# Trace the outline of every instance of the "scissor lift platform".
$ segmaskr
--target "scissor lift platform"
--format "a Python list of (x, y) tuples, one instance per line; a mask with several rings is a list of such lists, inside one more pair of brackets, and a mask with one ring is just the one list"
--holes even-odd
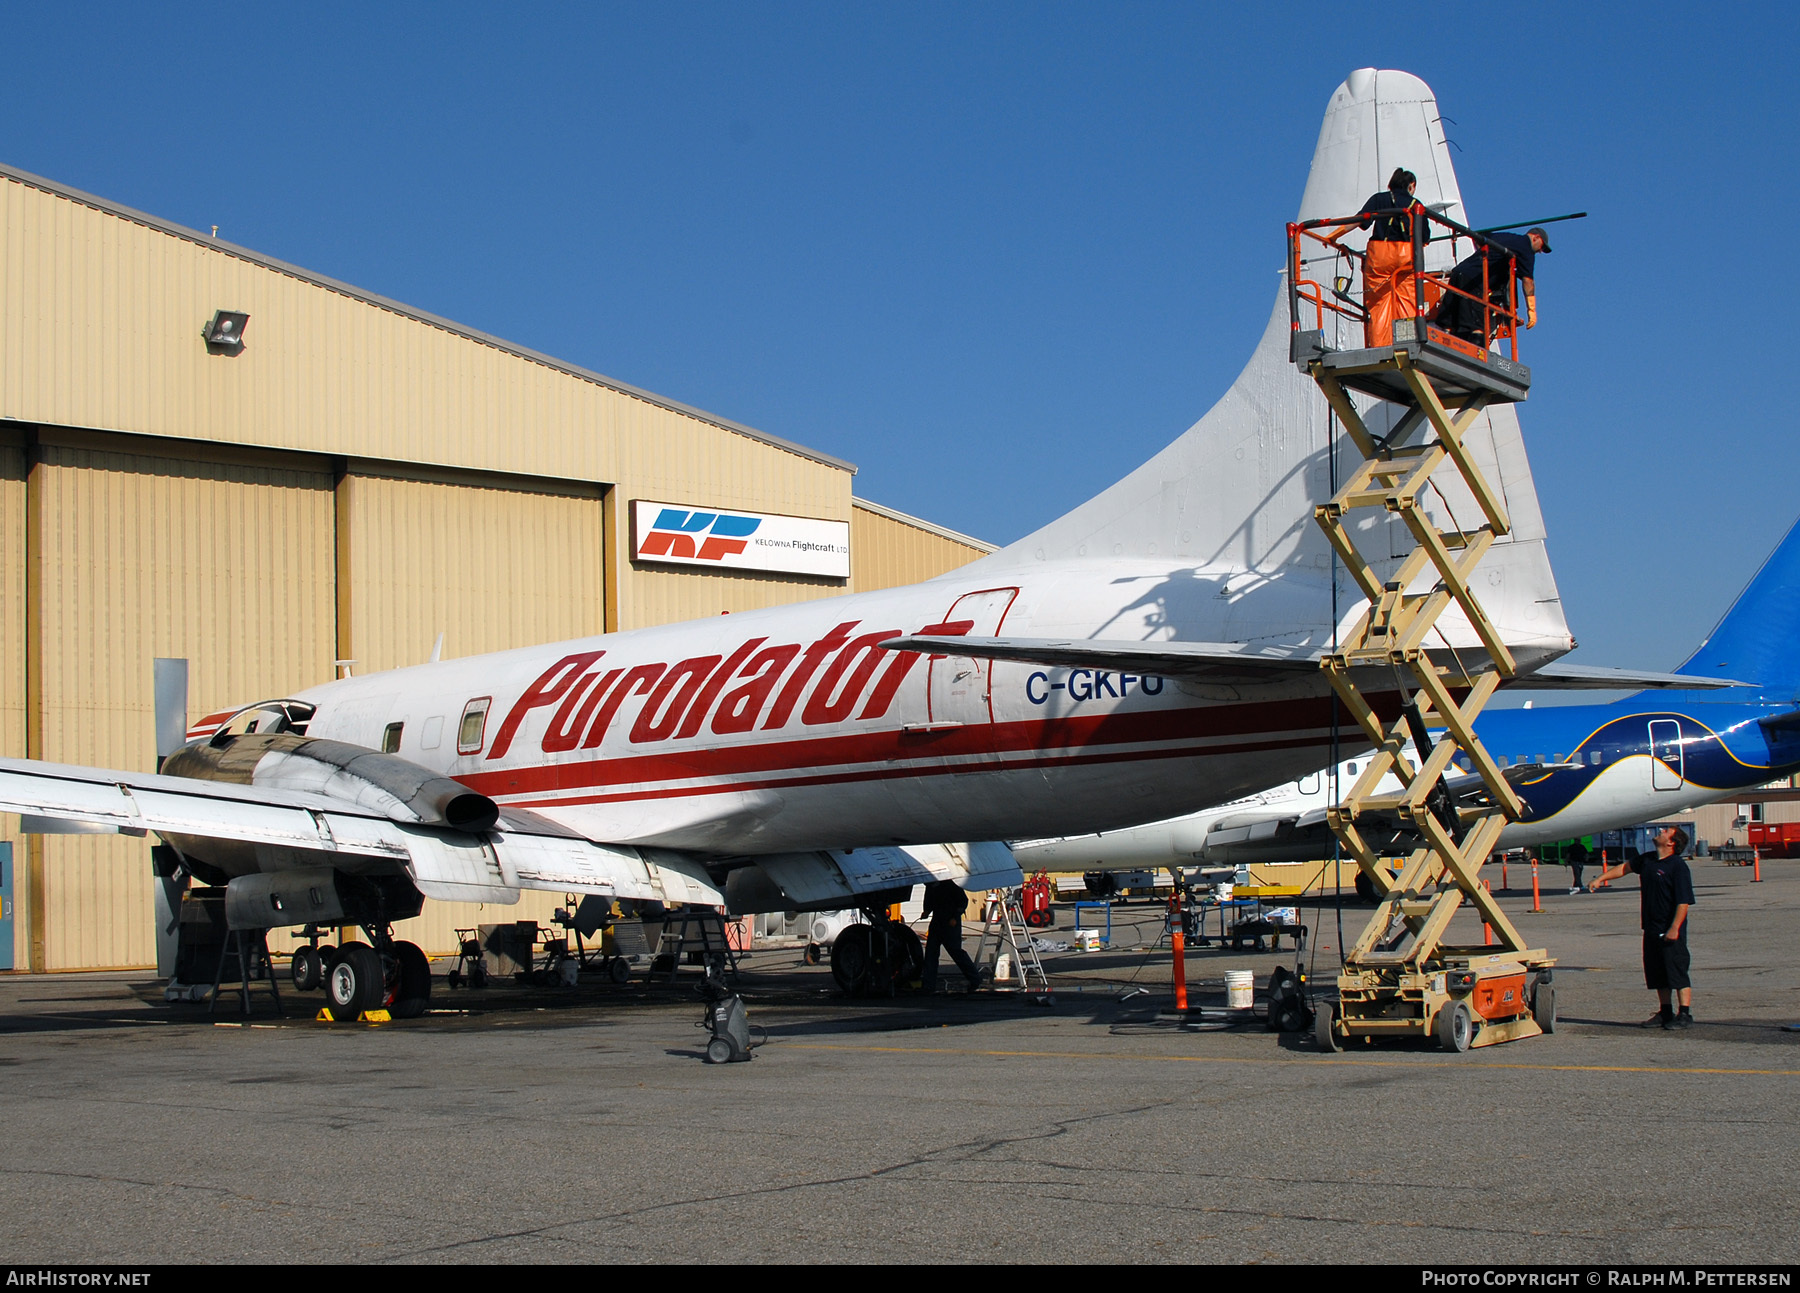
[[(1528, 397), (1531, 369), (1490, 349), (1477, 347), (1424, 322), (1408, 319), (1395, 321), (1392, 346), (1334, 351), (1326, 345), (1322, 329), (1292, 333), (1291, 358), (1301, 369), (1328, 375), (1347, 388), (1403, 405), (1414, 403), (1414, 395), (1404, 379), (1405, 366), (1426, 374), (1441, 400), (1460, 406), (1479, 396), (1485, 404), (1517, 403)], [(1414, 338), (1415, 331), (1424, 333), (1424, 341)]]
[[(1511, 358), (1427, 323), (1423, 281), (1454, 291), (1422, 271), (1415, 278), (1415, 316), (1393, 321), (1391, 345), (1337, 351), (1325, 346), (1322, 316), (1350, 314), (1348, 291), (1303, 278), (1302, 239), (1322, 240), (1320, 227), (1354, 225), (1354, 218), (1289, 225), (1291, 358), (1317, 384), (1363, 460), (1314, 515), (1368, 605), (1358, 625), (1321, 661), (1331, 687), (1375, 751), (1351, 790), (1327, 812), (1327, 823), (1381, 896), (1377, 911), (1345, 955), (1335, 1004), (1317, 1015), (1315, 1037), (1328, 1050), (1353, 1040), (1430, 1039), (1458, 1051), (1537, 1035), (1554, 1028), (1553, 959), (1527, 942), (1479, 882), (1478, 869), (1524, 806), (1474, 732), (1474, 721), (1503, 678), (1515, 676), (1517, 662), (1477, 600), (1475, 572), (1483, 557), (1511, 528), (1504, 497), (1485, 478), (1466, 438), (1485, 407), (1526, 399), (1531, 371), (1516, 361), (1518, 316), (1484, 296), (1484, 337), (1511, 334)], [(1454, 471), (1480, 511), (1478, 525), (1441, 529), (1423, 502), (1438, 469)], [(1458, 607), (1481, 646), (1435, 656), (1426, 650), (1443, 613)], [(1498, 942), (1480, 947), (1457, 946), (1447, 939), (1452, 918), (1465, 903), (1475, 908)], [(1370, 530), (1351, 516), (1376, 509), (1402, 519), (1416, 546), (1394, 566), (1385, 527)], [(1404, 412), (1385, 437), (1374, 435), (1350, 392), (1390, 402)], [(1452, 799), (1445, 778), (1455, 763), (1477, 774), (1486, 786), (1486, 800), (1465, 807)], [(1419, 844), (1391, 875), (1375, 844), (1397, 822)], [(1422, 264), (1426, 223), (1451, 224), (1414, 205), (1414, 264)], [(1316, 332), (1299, 328), (1304, 304), (1322, 321)], [(1381, 783), (1390, 772), (1401, 782), (1399, 793), (1383, 793)], [(1363, 680), (1375, 679), (1389, 698), (1365, 693)], [(1358, 549), (1372, 535), (1380, 540), (1373, 558)], [(1481, 241), (1476, 232), (1452, 225), (1457, 234)], [(1428, 720), (1446, 729), (1433, 740)]]

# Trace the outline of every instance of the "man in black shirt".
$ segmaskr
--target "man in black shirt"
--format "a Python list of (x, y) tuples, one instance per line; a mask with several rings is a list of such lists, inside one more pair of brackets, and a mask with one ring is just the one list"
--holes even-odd
[(1390, 346), (1394, 319), (1411, 318), (1416, 314), (1412, 216), (1416, 176), (1402, 167), (1393, 173), (1387, 189), (1370, 197), (1359, 211), (1360, 221), (1340, 225), (1324, 240), (1330, 245), (1351, 228), (1373, 229), (1365, 250), (1363, 303), (1365, 310), (1365, 347)]
[(930, 918), (922, 979), (923, 992), (935, 992), (940, 949), (947, 949), (965, 977), (970, 991), (979, 985), (979, 974), (975, 965), (962, 946), (962, 918), (969, 901), (966, 892), (952, 880), (942, 880), (926, 886), (922, 914)]
[(1687, 916), (1694, 899), (1690, 870), (1681, 856), (1688, 843), (1687, 834), (1673, 825), (1657, 833), (1655, 853), (1638, 853), (1614, 866), (1605, 867), (1589, 889), (1593, 890), (1604, 882), (1633, 871), (1640, 875), (1640, 903), (1646, 985), (1658, 993), (1659, 1011), (1644, 1022), (1643, 1027), (1684, 1028), (1692, 1025)]
[(1507, 324), (1503, 317), (1488, 317), (1482, 306), (1484, 264), (1486, 268), (1487, 300), (1498, 311), (1513, 311), (1511, 284), (1514, 275), (1524, 298), (1527, 328), (1534, 328), (1537, 320), (1535, 293), (1535, 255), (1551, 253), (1546, 231), (1533, 227), (1525, 235), (1503, 232), (1485, 235), (1486, 243), (1473, 254), (1457, 264), (1448, 276), (1449, 287), (1436, 311), (1433, 321), (1450, 333), (1483, 346)]

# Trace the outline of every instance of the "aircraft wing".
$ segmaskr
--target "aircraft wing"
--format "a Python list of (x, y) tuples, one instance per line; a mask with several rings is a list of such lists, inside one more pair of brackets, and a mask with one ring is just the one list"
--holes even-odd
[(1618, 669), (1555, 662), (1502, 684), (1505, 688), (1537, 690), (1713, 690), (1749, 685), (1737, 680), (1681, 674)]
[[(541, 814), (503, 807), (495, 828), (478, 832), (396, 820), (354, 801), (316, 792), (0, 758), (0, 812), (20, 813), (27, 833), (73, 829), (141, 835), (153, 830), (181, 849), (183, 841), (213, 840), (251, 846), (273, 866), (325, 860), (345, 871), (403, 870), (427, 898), (512, 904), (523, 888), (722, 907), (741, 889), (746, 900), (773, 893), (776, 907), (729, 905), (747, 910), (855, 906), (859, 896), (947, 878), (971, 888), (1006, 887), (1022, 882), (1018, 866), (1004, 845), (979, 843), (846, 850), (725, 860), (681, 851), (593, 841)], [(775, 886), (740, 885), (733, 877), (739, 871), (767, 876)]]
[[(1132, 641), (907, 635), (881, 643), (887, 649), (1034, 663), (1057, 667), (1132, 670), (1164, 677), (1188, 677), (1216, 683), (1268, 682), (1318, 672), (1321, 654), (1312, 648), (1183, 641), (1136, 642)], [(1736, 680), (1553, 663), (1503, 684), (1508, 688), (1540, 690), (1632, 690), (1655, 689), (1708, 690), (1746, 685)]]

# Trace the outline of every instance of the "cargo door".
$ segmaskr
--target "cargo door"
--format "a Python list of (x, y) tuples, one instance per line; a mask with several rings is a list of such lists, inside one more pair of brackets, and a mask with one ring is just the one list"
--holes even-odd
[(1652, 756), (1652, 790), (1663, 791), (1679, 790), (1684, 782), (1683, 750), (1680, 738), (1680, 724), (1673, 720), (1652, 720), (1648, 725), (1650, 747)]
[[(990, 688), (991, 661), (962, 656), (932, 655), (929, 665), (929, 714), (932, 725), (991, 723), (992, 719)], [(923, 635), (988, 637), (997, 636), (1005, 616), (1018, 593), (1016, 586), (973, 592), (957, 599), (939, 624), (921, 629)]]

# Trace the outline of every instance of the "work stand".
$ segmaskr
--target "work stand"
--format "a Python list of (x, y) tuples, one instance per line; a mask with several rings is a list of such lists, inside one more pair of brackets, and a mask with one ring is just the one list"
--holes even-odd
[(660, 982), (674, 983), (679, 976), (685, 956), (691, 952), (699, 954), (704, 975), (716, 974), (735, 983), (739, 975), (737, 956), (726, 933), (723, 914), (713, 908), (689, 906), (669, 915), (647, 981), (652, 984)]
[[(1501, 682), (1516, 675), (1516, 661), (1478, 602), (1475, 573), (1485, 553), (1511, 529), (1504, 502), (1476, 464), (1465, 438), (1484, 408), (1524, 399), (1531, 375), (1525, 367), (1412, 318), (1395, 323), (1391, 344), (1342, 352), (1327, 349), (1319, 332), (1300, 332), (1301, 301), (1320, 302), (1302, 277), (1299, 241), (1307, 227), (1291, 226), (1295, 330), (1292, 357), (1319, 388), (1362, 460), (1315, 518), (1368, 605), (1353, 632), (1321, 661), (1331, 688), (1376, 751), (1351, 789), (1327, 814), (1327, 823), (1381, 898), (1372, 919), (1345, 954), (1335, 1005), (1316, 1012), (1315, 1036), (1332, 1051), (1353, 1039), (1431, 1038), (1456, 1051), (1534, 1036), (1553, 1026), (1552, 959), (1526, 941), (1477, 878), (1508, 820), (1518, 820), (1525, 807), (1475, 733), (1474, 721)], [(1440, 528), (1423, 502), (1440, 471), (1460, 479), (1480, 516), (1471, 528)], [(1357, 523), (1374, 510), (1401, 520), (1415, 545), (1395, 564), (1387, 525), (1365, 527), (1380, 545), (1381, 570), (1357, 548)], [(1498, 943), (1465, 947), (1446, 941), (1451, 920), (1466, 901), (1476, 907)], [(1350, 392), (1398, 405), (1402, 413), (1383, 436), (1373, 434)], [(1451, 608), (1459, 609), (1483, 650), (1451, 650), (1437, 626)], [(1390, 874), (1372, 840), (1392, 840), (1397, 832), (1420, 843)], [(1477, 774), (1485, 792), (1452, 798), (1446, 777), (1456, 772)], [(1398, 686), (1399, 708), (1384, 700), (1385, 718), (1367, 693), (1390, 695)], [(1390, 772), (1400, 781), (1398, 793), (1377, 793)], [(1434, 741), (1427, 725), (1445, 729)]]
[[(251, 984), (258, 979), (266, 981), (278, 1017), (286, 1017), (281, 1003), (278, 980), (267, 949), (266, 930), (229, 930), (221, 946), (208, 1006), (208, 1015), (215, 1014), (223, 984), (228, 978), (237, 982), (236, 992), (240, 999), (241, 1012), (245, 1017), (251, 1014)], [(234, 972), (227, 976), (228, 964)]]

